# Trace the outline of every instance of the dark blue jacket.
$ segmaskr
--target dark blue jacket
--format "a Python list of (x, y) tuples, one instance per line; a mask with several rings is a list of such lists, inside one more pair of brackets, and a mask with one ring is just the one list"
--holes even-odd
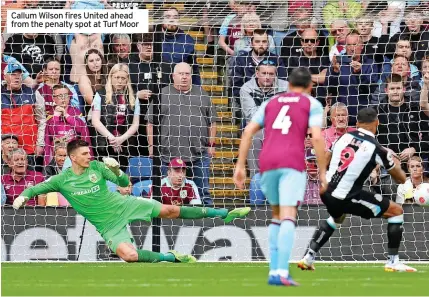
[(12, 92), (13, 95), (13, 99), (11, 99), (11, 92), (7, 90), (6, 86), (2, 86), (1, 91), (1, 109), (9, 108), (7, 109), (13, 108), (24, 105), (34, 105), (36, 102), (36, 97), (34, 91), (30, 88), (24, 85), (23, 85), (21, 89), (22, 90)]
[[(178, 63), (185, 62), (191, 65), (193, 71), (192, 82), (197, 85), (201, 85), (201, 80), (198, 65), (196, 61), (195, 48), (195, 41), (189, 34), (185, 34), (183, 30), (179, 29), (175, 34), (164, 34), (164, 41), (162, 45), (162, 69), (163, 73), (168, 73), (172, 74), (175, 66)], [(165, 83), (169, 83), (172, 81), (162, 81)]]
[(326, 74), (327, 80), (326, 85), (331, 88), (336, 87), (337, 89), (337, 102), (341, 102), (347, 105), (349, 114), (349, 125), (355, 125), (358, 110), (363, 107), (367, 107), (370, 101), (370, 97), (377, 85), (380, 75), (380, 71), (378, 66), (372, 60), (365, 57), (361, 60), (362, 66), (360, 73), (355, 73), (350, 65), (342, 65), (340, 68), (340, 73), (334, 73), (332, 65), (328, 70)]
[[(234, 97), (239, 98), (240, 96), (240, 91), (241, 87), (255, 75), (256, 71), (256, 65), (252, 57), (253, 50), (249, 52), (242, 52), (235, 58), (235, 62), (232, 73), (233, 79), (233, 93)], [(278, 65), (277, 72), (277, 78), (287, 80), (287, 71), (283, 61), (279, 56), (271, 54), (268, 51), (266, 57), (274, 62)]]

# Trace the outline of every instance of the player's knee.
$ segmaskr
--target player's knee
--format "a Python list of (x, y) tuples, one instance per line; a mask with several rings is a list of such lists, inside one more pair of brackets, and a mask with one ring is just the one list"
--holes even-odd
[(127, 262), (136, 262), (138, 258), (138, 256), (137, 251), (133, 250), (129, 250), (124, 252), (120, 254), (121, 259)]
[(162, 218), (173, 219), (178, 217), (180, 213), (180, 207), (173, 205), (162, 205), (160, 216)]

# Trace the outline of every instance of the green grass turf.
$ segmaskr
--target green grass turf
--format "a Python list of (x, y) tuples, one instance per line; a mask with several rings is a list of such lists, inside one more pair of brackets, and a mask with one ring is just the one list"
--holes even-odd
[(226, 295), (239, 296), (278, 295), (349, 296), (364, 295), (368, 296), (381, 295), (397, 296), (428, 295), (429, 291), (429, 265), (412, 265), (418, 269), (418, 273), (392, 273), (384, 272), (382, 264), (318, 264), (315, 271), (300, 271), (293, 263), (291, 272), (296, 281), (300, 282), (302, 286), (292, 288), (267, 286), (268, 265), (264, 263), (249, 264), (245, 263), (207, 263), (185, 264), (163, 263), (151, 264), (135, 263), (131, 264), (123, 263), (81, 263), (77, 264), (51, 263), (2, 263), (2, 295), (30, 295), (34, 296), (65, 295), (80, 295), (91, 296), (100, 295), (109, 296), (116, 295), (120, 296), (141, 295), (199, 295), (204, 296)]

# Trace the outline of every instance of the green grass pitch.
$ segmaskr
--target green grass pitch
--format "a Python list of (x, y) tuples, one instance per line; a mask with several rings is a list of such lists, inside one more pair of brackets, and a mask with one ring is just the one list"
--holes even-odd
[(2, 295), (62, 296), (67, 295), (94, 296), (98, 295), (107, 296), (155, 295), (226, 296), (308, 295), (317, 296), (372, 296), (377, 295), (400, 296), (420, 296), (429, 294), (429, 265), (412, 265), (418, 269), (418, 273), (392, 273), (384, 272), (382, 264), (318, 264), (315, 271), (300, 271), (293, 263), (291, 272), (297, 282), (301, 283), (301, 287), (274, 287), (266, 285), (268, 269), (267, 263), (203, 263), (189, 264), (161, 263), (151, 264), (135, 263), (131, 264), (123, 263), (2, 263)]

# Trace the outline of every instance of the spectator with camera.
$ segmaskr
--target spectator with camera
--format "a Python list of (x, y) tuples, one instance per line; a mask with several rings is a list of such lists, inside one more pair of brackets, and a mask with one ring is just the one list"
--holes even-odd
[(332, 65), (328, 70), (326, 76), (326, 83), (328, 87), (333, 87), (337, 88), (337, 102), (342, 102), (347, 106), (350, 118), (349, 121), (351, 125), (355, 125), (357, 112), (360, 106), (367, 106), (369, 103), (369, 99), (373, 88), (379, 79), (378, 70), (372, 60), (362, 55), (363, 49), (363, 45), (362, 40), (358, 33), (353, 32), (346, 36), (346, 55), (333, 57)]

